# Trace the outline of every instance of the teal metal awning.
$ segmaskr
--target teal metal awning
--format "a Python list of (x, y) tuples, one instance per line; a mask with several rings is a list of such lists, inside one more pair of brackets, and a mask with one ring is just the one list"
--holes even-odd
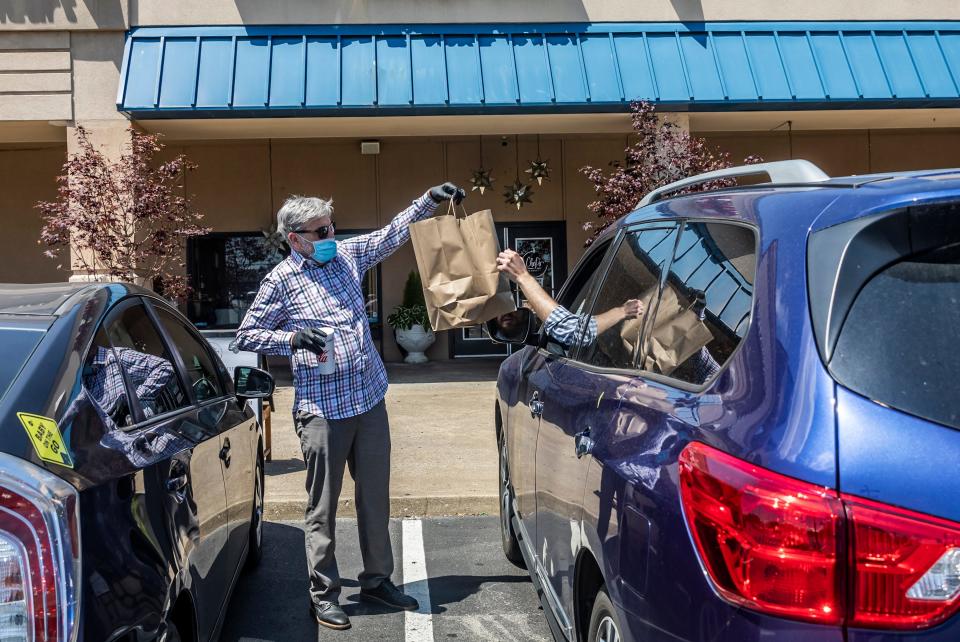
[(750, 23), (524, 24), (137, 28), (128, 33), (117, 102), (118, 109), (136, 118), (258, 117), (269, 116), (597, 112), (624, 111), (633, 99), (649, 100), (665, 111), (935, 107), (960, 106), (960, 22)]

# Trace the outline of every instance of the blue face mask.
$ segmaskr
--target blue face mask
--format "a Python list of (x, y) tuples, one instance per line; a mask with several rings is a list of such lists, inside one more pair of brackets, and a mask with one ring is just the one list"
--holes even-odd
[(317, 262), (321, 264), (325, 264), (335, 258), (337, 254), (337, 242), (332, 239), (325, 239), (313, 242), (308, 241), (301, 236), (300, 238), (313, 246), (313, 252), (310, 257)]

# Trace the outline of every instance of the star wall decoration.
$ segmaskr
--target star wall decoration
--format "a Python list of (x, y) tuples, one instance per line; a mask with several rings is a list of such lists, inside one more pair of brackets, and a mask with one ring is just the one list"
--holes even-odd
[(283, 234), (279, 233), (275, 223), (268, 229), (262, 229), (261, 231), (264, 237), (263, 244), (266, 250), (282, 254), (287, 251), (287, 241)]
[(531, 197), (533, 193), (532, 185), (521, 183), (518, 179), (504, 191), (505, 202), (509, 204), (515, 205), (518, 210), (526, 203), (531, 203)]
[(470, 180), (473, 186), (470, 191), (479, 190), (480, 194), (484, 194), (485, 189), (492, 188), (492, 184), (495, 180), (491, 175), (493, 170), (488, 170), (481, 167), (473, 172)]
[(538, 185), (542, 185), (543, 180), (545, 179), (549, 180), (551, 170), (548, 165), (549, 160), (545, 161), (539, 157), (535, 160), (530, 162), (530, 167), (525, 172), (531, 175), (531, 179), (537, 179)]

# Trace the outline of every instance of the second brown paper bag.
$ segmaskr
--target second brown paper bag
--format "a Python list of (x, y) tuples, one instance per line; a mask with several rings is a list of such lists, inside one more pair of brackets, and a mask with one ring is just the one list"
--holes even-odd
[(436, 331), (473, 326), (517, 309), (508, 279), (497, 270), (496, 257), (500, 251), (491, 211), (483, 210), (467, 215), (465, 211), (457, 212), (452, 204), (447, 214), (433, 217), (410, 225), (410, 232), (418, 269), (421, 277), (428, 316), (432, 327)]

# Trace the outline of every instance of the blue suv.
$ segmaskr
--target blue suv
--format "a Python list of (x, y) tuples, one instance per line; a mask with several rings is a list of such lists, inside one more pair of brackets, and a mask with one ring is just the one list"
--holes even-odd
[[(526, 346), (504, 361), (499, 374), (495, 418), (500, 457), (501, 524), (505, 556), (530, 571), (556, 639), (573, 641), (776, 640), (857, 642), (960, 641), (960, 387), (960, 170), (830, 178), (807, 161), (787, 161), (713, 172), (658, 189), (590, 247), (559, 294), (559, 303), (576, 314), (595, 315), (639, 297), (646, 311), (580, 341), (560, 343), (536, 329), (528, 313), (504, 338)], [(732, 186), (737, 177), (768, 174), (769, 183)], [(698, 182), (713, 190), (686, 194)]]

